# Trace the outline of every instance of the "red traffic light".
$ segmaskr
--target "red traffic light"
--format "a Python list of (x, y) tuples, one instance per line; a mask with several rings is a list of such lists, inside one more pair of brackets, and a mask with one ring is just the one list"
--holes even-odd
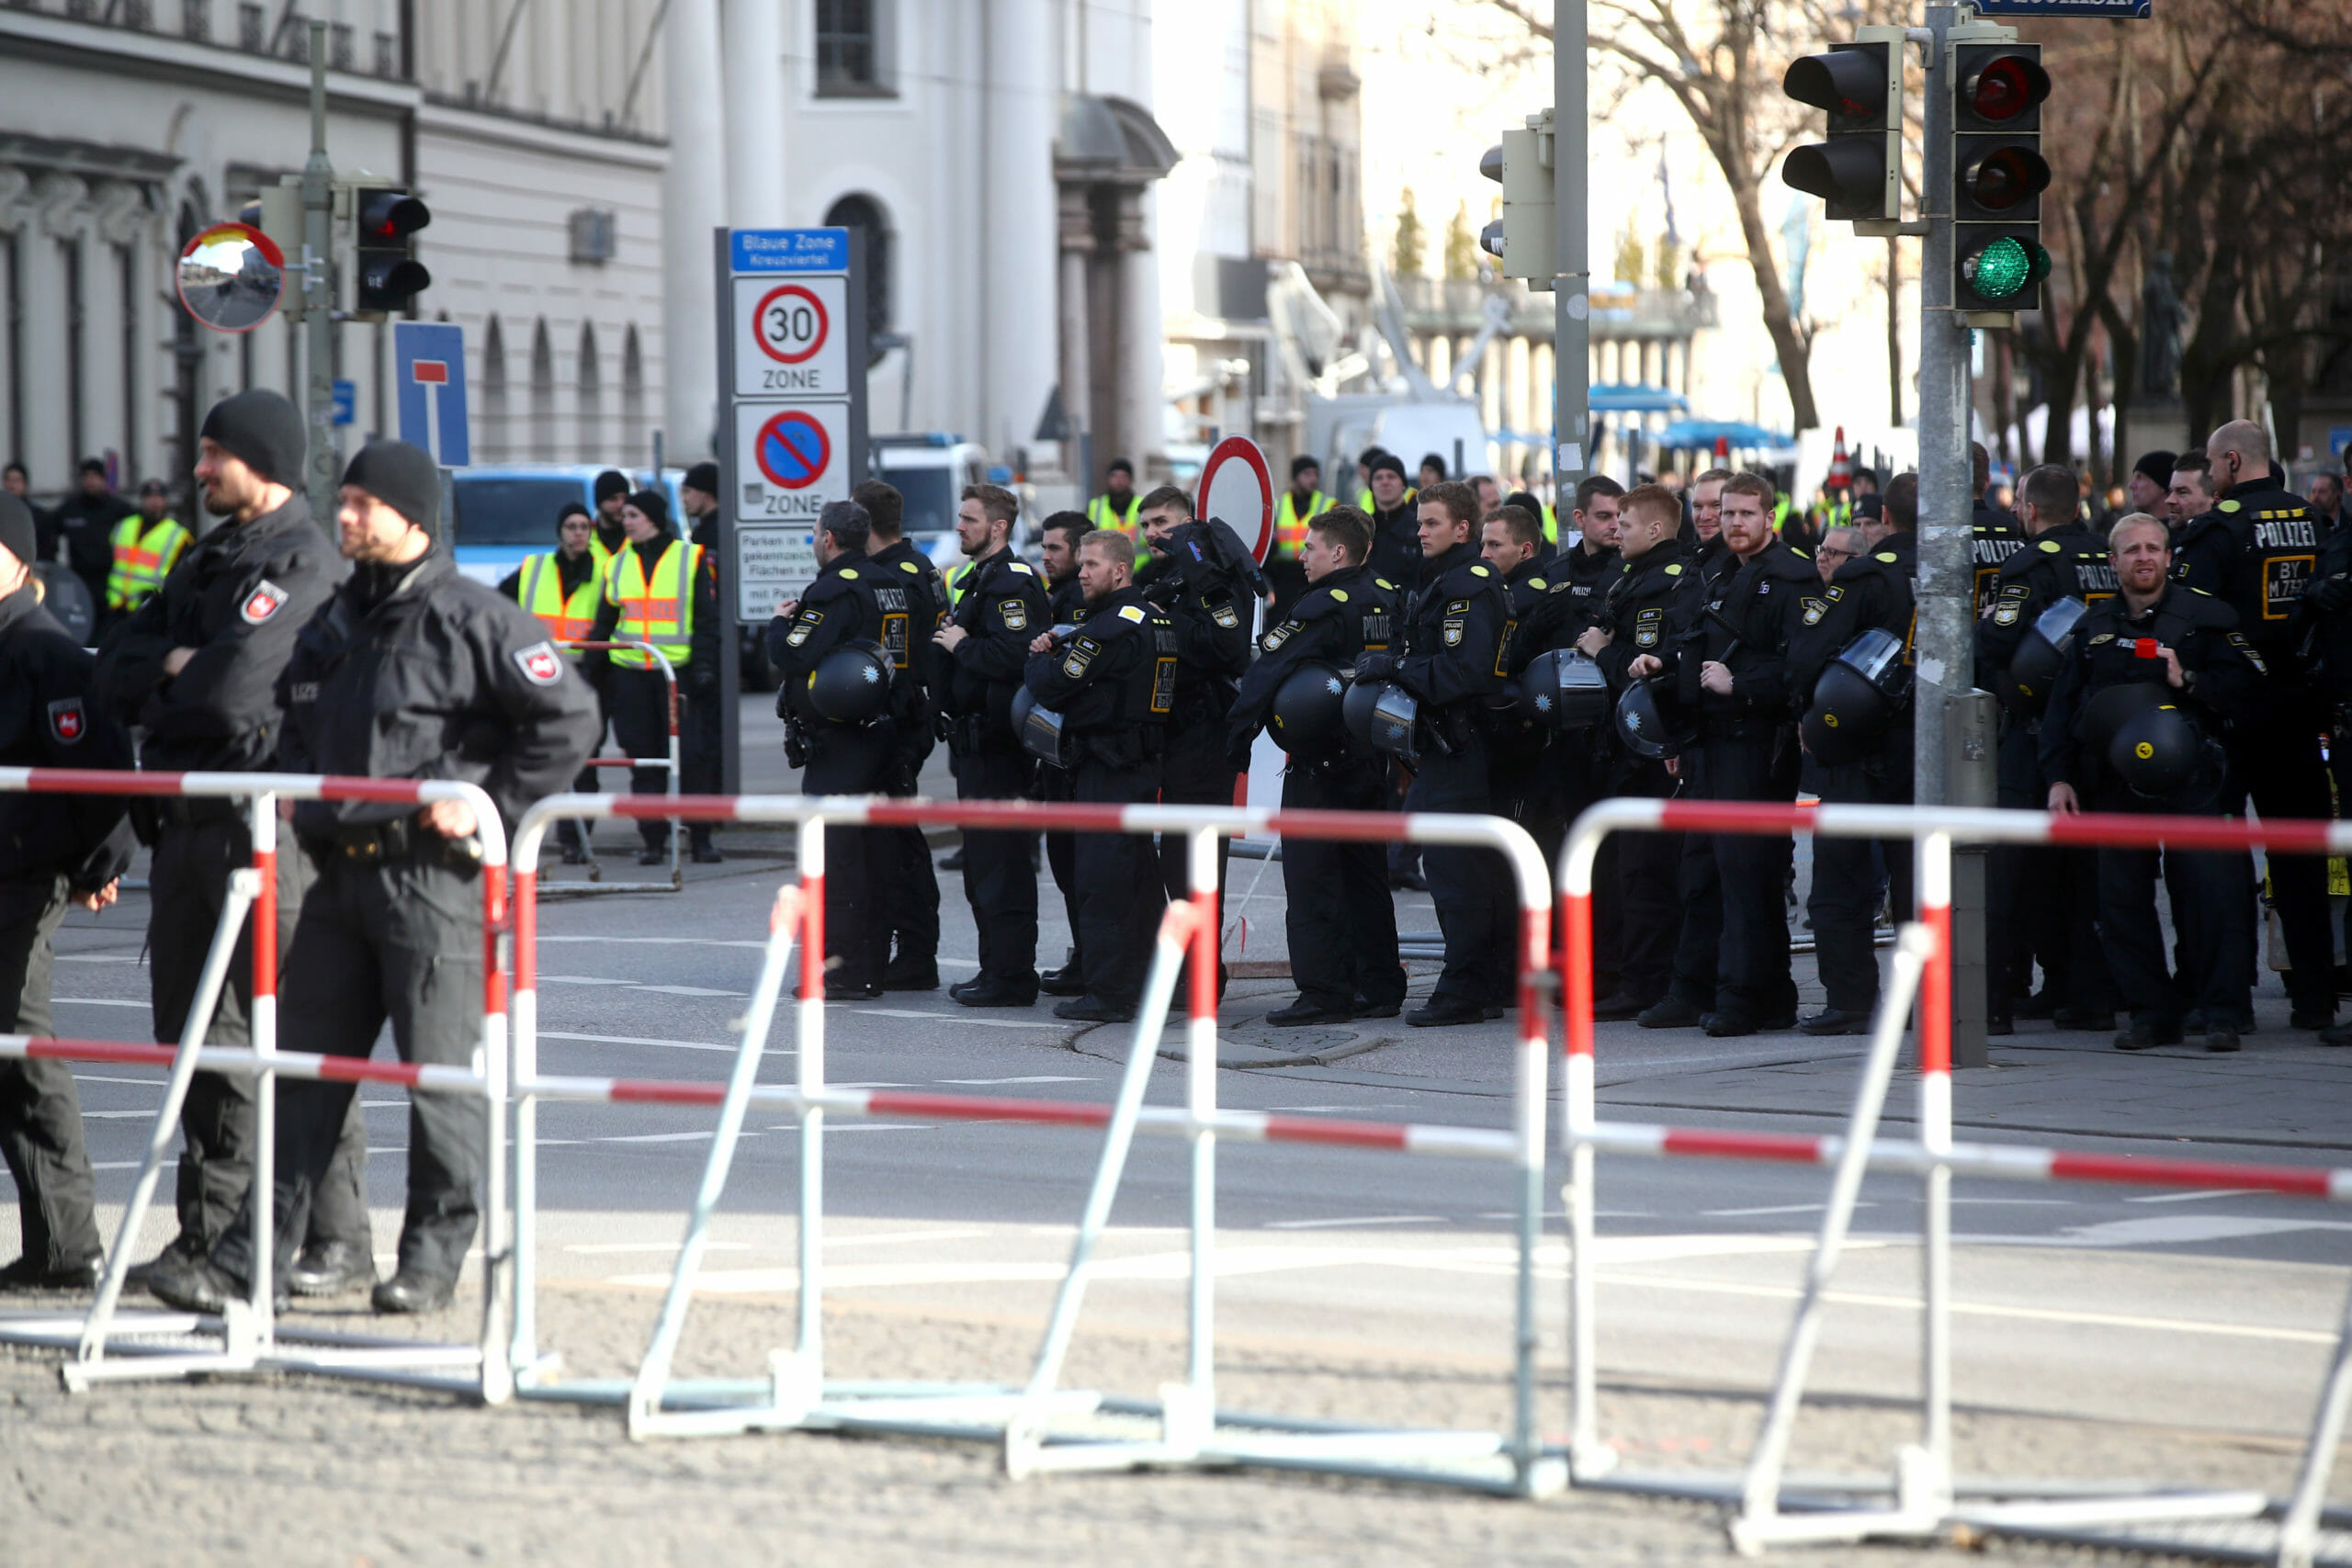
[(1977, 70), (1962, 83), (1962, 107), (1981, 121), (1994, 125), (2007, 125), (2048, 99), (2052, 89), (2052, 79), (2037, 61), (2021, 53), (2001, 53), (1983, 62)]
[(393, 243), (430, 224), (430, 211), (424, 202), (405, 193), (387, 190), (363, 192), (356, 227), (356, 235), (363, 243)]
[(1848, 46), (1825, 54), (1802, 57), (1791, 63), (1784, 76), (1783, 92), (1789, 98), (1826, 111), (1833, 120), (1832, 130), (1838, 129), (1838, 123), (1877, 120), (1888, 113), (1887, 58), (1883, 45)]

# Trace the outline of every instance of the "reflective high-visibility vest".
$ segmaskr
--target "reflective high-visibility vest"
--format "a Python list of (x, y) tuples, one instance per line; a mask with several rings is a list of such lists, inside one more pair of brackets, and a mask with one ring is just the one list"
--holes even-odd
[(1086, 514), (1091, 524), (1097, 529), (1113, 529), (1132, 536), (1136, 535), (1141, 496), (1132, 496), (1123, 517), (1114, 505), (1108, 495), (1094, 497), (1088, 504)]
[(111, 535), (112, 560), (106, 584), (107, 606), (112, 610), (132, 611), (160, 589), (193, 536), (186, 527), (168, 516), (150, 525), (142, 515), (135, 514), (118, 523)]
[(1276, 554), (1284, 558), (1296, 558), (1306, 544), (1311, 520), (1334, 505), (1333, 500), (1318, 491), (1311, 493), (1306, 513), (1302, 516), (1295, 509), (1295, 492), (1285, 489), (1278, 502), (1273, 546)]
[[(567, 598), (563, 591), (558, 555), (528, 557), (521, 570), (519, 599), (521, 606), (542, 623), (551, 637), (560, 641), (585, 640), (592, 632), (602, 591), (603, 575), (592, 571)], [(579, 650), (567, 650), (575, 660), (581, 656)], [(630, 654), (631, 659), (641, 659), (642, 655)]]
[[(684, 670), (691, 657), (695, 585), (702, 555), (701, 547), (672, 538), (657, 562), (650, 584), (644, 576), (641, 557), (633, 546), (620, 553), (605, 581), (605, 601), (622, 609), (616, 628), (616, 639), (636, 639), (650, 643), (666, 656), (673, 669)], [(650, 655), (632, 649), (616, 649), (609, 657), (620, 668), (646, 669), (654, 667)]]
[(1558, 539), (1557, 513), (1552, 505), (1540, 502), (1544, 538), (1548, 544), (1556, 546)]

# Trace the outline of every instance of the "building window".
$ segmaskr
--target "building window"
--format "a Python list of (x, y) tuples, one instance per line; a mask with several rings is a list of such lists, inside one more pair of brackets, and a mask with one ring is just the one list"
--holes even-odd
[(69, 18), (78, 20), (91, 20), (96, 17), (97, 9), (96, 0), (66, 0), (65, 12)]
[(616, 215), (614, 209), (590, 207), (574, 209), (569, 215), (570, 258), (573, 263), (597, 265), (610, 261), (616, 253)]
[(353, 70), (355, 62), (355, 37), (353, 28), (347, 24), (336, 23), (330, 27), (330, 64), (332, 69), (345, 72)]
[(546, 321), (542, 317), (536, 324), (530, 352), (530, 457), (534, 462), (551, 463), (558, 460), (558, 441), (556, 424), (556, 381), (551, 343)]
[(398, 40), (394, 33), (379, 31), (373, 35), (374, 75), (385, 78), (394, 78), (400, 74)]
[(122, 0), (119, 15), (122, 25), (129, 29), (143, 31), (153, 28), (153, 0)]
[(480, 358), (482, 403), (483, 461), (494, 463), (507, 460), (510, 412), (505, 357), (501, 323), (493, 314), (486, 324)]
[(886, 96), (891, 91), (886, 78), (886, 42), (882, 23), (885, 0), (816, 0), (817, 91), (820, 96)]
[(580, 462), (599, 463), (607, 460), (604, 423), (601, 368), (597, 340), (593, 323), (582, 321), (577, 351), (577, 387)]
[(85, 454), (85, 387), (86, 312), (82, 271), (83, 247), (78, 239), (62, 238), (58, 243), (66, 288), (67, 351), (64, 379), (68, 418), (68, 446), (75, 462)]
[(211, 35), (210, 12), (210, 0), (182, 0), (183, 33), (190, 40), (201, 43), (209, 42)]
[(891, 276), (894, 244), (887, 220), (878, 203), (865, 195), (854, 194), (838, 198), (826, 212), (824, 224), (856, 231), (862, 235), (866, 275), (866, 326), (871, 357), (874, 340), (891, 330)]
[(257, 53), (266, 51), (267, 42), (266, 9), (261, 4), (243, 3), (238, 6), (238, 47), (245, 51)]

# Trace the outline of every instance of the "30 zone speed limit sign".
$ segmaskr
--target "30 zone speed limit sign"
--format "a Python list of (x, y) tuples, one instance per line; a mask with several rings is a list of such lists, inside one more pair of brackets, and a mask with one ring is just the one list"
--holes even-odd
[(734, 280), (735, 390), (739, 397), (844, 396), (849, 393), (843, 311), (846, 299), (845, 279), (822, 276), (788, 278), (740, 277)]

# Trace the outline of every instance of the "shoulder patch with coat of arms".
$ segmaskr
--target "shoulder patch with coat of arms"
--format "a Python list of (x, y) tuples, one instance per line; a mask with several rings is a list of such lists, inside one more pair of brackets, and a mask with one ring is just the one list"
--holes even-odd
[(270, 619), (284, 604), (289, 596), (288, 591), (265, 578), (255, 584), (240, 605), (239, 616), (249, 625), (259, 626)]
[(1229, 599), (1221, 599), (1211, 605), (1211, 614), (1215, 624), (1224, 629), (1235, 629), (1238, 624), (1238, 611)]
[(797, 648), (804, 644), (824, 618), (823, 612), (816, 610), (802, 610), (786, 637), (787, 646)]
[(1061, 666), (1063, 673), (1070, 680), (1083, 679), (1093, 658), (1101, 650), (1101, 644), (1089, 636), (1082, 635), (1075, 638)]
[(1265, 634), (1261, 640), (1261, 650), (1270, 653), (1278, 650), (1299, 627), (1301, 623), (1292, 618), (1282, 623)]
[(55, 739), (63, 744), (77, 744), (86, 731), (86, 722), (82, 697), (72, 696), (52, 701), (47, 707), (49, 727)]
[(514, 651), (512, 656), (525, 678), (536, 685), (552, 686), (562, 678), (564, 660), (550, 641), (541, 641)]
[(998, 603), (999, 615), (1007, 630), (1017, 631), (1025, 630), (1028, 626), (1026, 600), (1017, 597), (1001, 599)]
[(1664, 613), (1662, 607), (1647, 607), (1637, 612), (1634, 630), (1634, 639), (1636, 647), (1653, 648), (1659, 642)]
[(1801, 601), (1804, 609), (1803, 623), (1808, 626), (1816, 626), (1825, 616), (1830, 603), (1825, 598), (1809, 597)]

